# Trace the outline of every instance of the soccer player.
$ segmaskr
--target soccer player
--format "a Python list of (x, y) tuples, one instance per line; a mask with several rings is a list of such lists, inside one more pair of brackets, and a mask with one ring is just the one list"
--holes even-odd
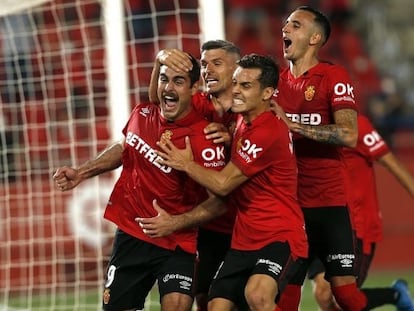
[[(382, 219), (377, 196), (374, 167), (374, 162), (378, 162), (391, 172), (404, 188), (414, 197), (414, 178), (388, 147), (385, 142), (375, 129), (367, 117), (358, 114), (358, 128), (359, 134), (356, 149), (345, 148), (343, 152), (346, 166), (346, 176), (348, 188), (347, 196), (357, 240), (356, 267), (357, 283), (360, 288), (365, 280), (375, 252), (376, 244), (382, 240)], [(407, 283), (403, 280), (396, 280), (390, 288), (377, 288), (363, 289), (372, 293), (378, 306), (386, 304), (392, 304), (397, 306), (398, 310), (414, 311), (414, 304), (408, 290)], [(322, 311), (342, 310), (337, 305), (331, 292), (329, 283), (324, 278), (325, 270), (320, 260), (315, 260), (310, 266), (308, 275), (313, 281), (314, 296)]]
[[(319, 61), (317, 53), (328, 39), (330, 34), (330, 23), (322, 13), (312, 7), (302, 6), (293, 11), (288, 17), (282, 29), (284, 58), (289, 62), (289, 66), (281, 72), (276, 102), (279, 116), (285, 119), (294, 136), (294, 148), (298, 166), (298, 200), (304, 214), (309, 244), (309, 263), (316, 256), (325, 264), (326, 276), (336, 300), (343, 310), (351, 311), (369, 310), (373, 304), (373, 298), (367, 293), (358, 290), (354, 273), (355, 257), (352, 228), (346, 195), (344, 162), (342, 160), (342, 147), (355, 147), (358, 139), (357, 120), (357, 107), (354, 96), (354, 88), (348, 74), (343, 67)], [(302, 271), (293, 279), (282, 294), (278, 303), (284, 311), (298, 310), (301, 286), (307, 274), (307, 268), (304, 264)]]
[(64, 191), (74, 188), (82, 181), (122, 165), (122, 172), (112, 192), (105, 211), (105, 218), (115, 223), (118, 227), (115, 237), (112, 256), (109, 262), (103, 296), (103, 310), (143, 310), (146, 297), (157, 279), (160, 296), (161, 307), (163, 311), (191, 310), (193, 302), (193, 280), (196, 252), (196, 228), (191, 228), (156, 239), (149, 238), (135, 221), (135, 217), (149, 217), (157, 215), (153, 205), (155, 200), (173, 214), (186, 212), (205, 202), (209, 208), (203, 210), (213, 216), (222, 214), (223, 208), (220, 200), (214, 195), (209, 198), (204, 188), (186, 175), (163, 164), (156, 152), (158, 141), (170, 140), (184, 147), (184, 137), (191, 136), (193, 143), (193, 160), (203, 166), (219, 169), (225, 165), (224, 144), (218, 144), (206, 139), (203, 130), (209, 124), (191, 107), (191, 96), (197, 92), (200, 73), (200, 68), (196, 59), (192, 58), (192, 70), (187, 72), (181, 71), (177, 72), (166, 66), (160, 68), (157, 90), (159, 105), (141, 103), (136, 105), (123, 131), (125, 138), (105, 150), (96, 158), (76, 168), (64, 167), (58, 168), (53, 177), (59, 188)]
[[(192, 104), (195, 110), (211, 122), (205, 129), (206, 137), (218, 143), (232, 141), (229, 133), (234, 126), (236, 115), (230, 110), (233, 101), (232, 88), (232, 76), (237, 66), (236, 62), (240, 59), (240, 49), (229, 41), (221, 40), (210, 40), (201, 45), (201, 76), (204, 83), (205, 92), (197, 92), (192, 98)], [(197, 249), (198, 253), (197, 274), (195, 282), (195, 296), (198, 311), (207, 311), (208, 292), (212, 279), (230, 246), (231, 237), (236, 211), (234, 207), (229, 206), (225, 214), (202, 225), (199, 229)], [(153, 70), (149, 94), (150, 99), (156, 99), (156, 93), (154, 87), (157, 83), (153, 77), (157, 77), (160, 65), (166, 65), (177, 70), (187, 71), (191, 69), (191, 64), (188, 54), (178, 49), (160, 50), (157, 55)]]
[[(211, 285), (209, 296), (209, 310), (232, 310), (236, 307), (240, 310), (276, 310), (275, 302), (278, 292), (284, 287), (294, 266), (307, 254), (307, 244), (303, 216), (297, 201), (297, 170), (295, 158), (293, 154), (291, 136), (285, 123), (270, 111), (270, 103), (278, 81), (278, 67), (271, 58), (253, 54), (242, 57), (233, 76), (233, 98), (232, 111), (239, 114), (231, 148), (231, 158), (223, 170), (218, 172), (199, 165), (192, 159), (190, 139), (186, 138), (186, 149), (178, 150), (171, 142), (160, 143), (161, 154), (165, 164), (185, 172), (195, 180), (213, 192), (221, 196), (228, 195), (228, 203), (238, 207), (232, 238), (231, 246)], [(196, 217), (191, 217), (186, 214), (170, 216), (158, 208), (159, 217), (136, 219), (152, 237), (162, 236), (164, 231), (177, 230), (185, 226), (191, 226)]]

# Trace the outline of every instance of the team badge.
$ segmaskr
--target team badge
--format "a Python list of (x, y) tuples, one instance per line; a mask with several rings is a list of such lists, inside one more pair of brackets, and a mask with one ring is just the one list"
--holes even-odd
[(312, 86), (308, 86), (305, 92), (304, 91), (305, 98), (307, 101), (311, 101), (314, 97), (315, 93), (315, 87), (311, 85)]
[(106, 288), (103, 293), (103, 302), (105, 305), (109, 303), (110, 297), (110, 289)]
[(169, 130), (166, 130), (161, 136), (160, 143), (165, 144), (167, 140), (171, 140), (172, 135), (173, 137), (173, 132)]

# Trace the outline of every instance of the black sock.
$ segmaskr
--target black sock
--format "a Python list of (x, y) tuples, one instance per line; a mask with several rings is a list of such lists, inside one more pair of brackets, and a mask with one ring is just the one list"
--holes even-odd
[(397, 300), (399, 296), (398, 292), (394, 289), (389, 287), (385, 288), (369, 288), (361, 289), (362, 292), (364, 292), (367, 298), (367, 306), (365, 310), (370, 310), (383, 305), (390, 304), (395, 305)]

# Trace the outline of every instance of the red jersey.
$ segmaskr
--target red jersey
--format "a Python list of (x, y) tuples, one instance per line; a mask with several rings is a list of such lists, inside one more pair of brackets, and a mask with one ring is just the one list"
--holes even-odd
[(382, 237), (382, 218), (378, 202), (375, 178), (375, 174), (373, 165), (377, 160), (390, 151), (385, 142), (365, 116), (358, 115), (358, 140), (356, 148), (344, 148), (344, 156), (346, 165), (347, 187), (348, 201), (354, 226), (358, 238), (364, 241), (364, 246), (368, 246), (372, 243), (381, 241)]
[[(289, 118), (293, 121), (309, 125), (326, 125), (334, 123), (333, 113), (340, 109), (357, 109), (354, 98), (353, 87), (348, 74), (341, 66), (324, 63), (319, 63), (296, 79), (287, 68), (281, 72), (276, 101), (284, 110)], [(346, 198), (344, 182), (344, 165), (341, 152), (342, 147), (323, 143), (294, 134), (294, 145), (298, 166), (298, 193), (299, 203), (303, 208), (313, 207), (346, 206)]]
[(227, 111), (220, 115), (215, 108), (210, 95), (206, 93), (199, 92), (192, 96), (192, 104), (194, 109), (201, 115), (210, 122), (214, 122), (221, 123), (227, 127), (230, 128), (234, 127), (235, 122), (237, 117), (237, 115), (231, 111), (231, 109)]
[[(230, 110), (224, 113), (220, 116), (216, 110), (209, 94), (200, 92), (199, 92), (192, 96), (192, 104), (195, 110), (196, 111), (207, 120), (210, 122), (214, 122), (221, 123), (228, 128), (233, 128), (236, 119), (236, 115)], [(232, 206), (228, 205), (227, 208), (227, 212), (223, 215), (216, 218), (202, 225), (202, 227), (212, 231), (220, 232), (230, 234), (232, 233), (236, 212), (236, 208)]]
[(231, 161), (250, 179), (242, 184), (231, 193), (229, 199), (238, 207), (231, 248), (241, 250), (257, 250), (273, 242), (280, 241), (288, 241), (292, 252), (296, 256), (307, 257), (307, 240), (304, 225), (304, 217), (297, 200), (297, 168), (292, 146), (291, 136), (285, 123), (271, 112), (265, 112), (257, 117), (252, 123), (246, 124), (240, 115), (238, 120), (232, 146)]
[(166, 138), (170, 139), (178, 148), (185, 148), (185, 136), (190, 137), (195, 161), (204, 167), (220, 169), (225, 166), (224, 145), (216, 144), (206, 139), (202, 129), (209, 123), (193, 110), (185, 118), (172, 122), (168, 121), (161, 116), (159, 107), (153, 103), (136, 105), (123, 131), (126, 138), (122, 159), (122, 171), (112, 193), (106, 208), (104, 217), (113, 222), (122, 230), (137, 238), (164, 248), (173, 250), (178, 246), (188, 252), (195, 253), (196, 245), (197, 229), (192, 229), (177, 231), (168, 236), (160, 238), (151, 238), (144, 234), (141, 228), (135, 221), (135, 217), (153, 217), (157, 215), (152, 205), (152, 200), (157, 199), (159, 205), (171, 214), (181, 214), (193, 208), (207, 198), (207, 193), (203, 187), (191, 179), (186, 173), (178, 171), (159, 163), (160, 157), (154, 152), (157, 148), (156, 142)]

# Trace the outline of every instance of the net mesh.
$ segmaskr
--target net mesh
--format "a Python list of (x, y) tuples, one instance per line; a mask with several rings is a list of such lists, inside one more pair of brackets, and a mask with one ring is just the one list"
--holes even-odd
[[(82, 184), (73, 191), (62, 193), (56, 190), (51, 177), (56, 168), (63, 165), (76, 166), (93, 157), (111, 142), (110, 106), (118, 103), (108, 103), (108, 73), (102, 1), (93, 0), (68, 0), (32, 1), (3, 1), (0, 5), (0, 153), (0, 277), (2, 284), (0, 291), (0, 310), (100, 310), (102, 286), (107, 261), (111, 251), (114, 226), (102, 218), (104, 208), (114, 182), (114, 173), (106, 174)], [(163, 48), (182, 48), (199, 58), (200, 32), (198, 21), (198, 6), (196, 1), (123, 0), (126, 40), (130, 108), (139, 101), (146, 100), (150, 74), (156, 52)], [(147, 310), (158, 303), (156, 297), (147, 303)]]

